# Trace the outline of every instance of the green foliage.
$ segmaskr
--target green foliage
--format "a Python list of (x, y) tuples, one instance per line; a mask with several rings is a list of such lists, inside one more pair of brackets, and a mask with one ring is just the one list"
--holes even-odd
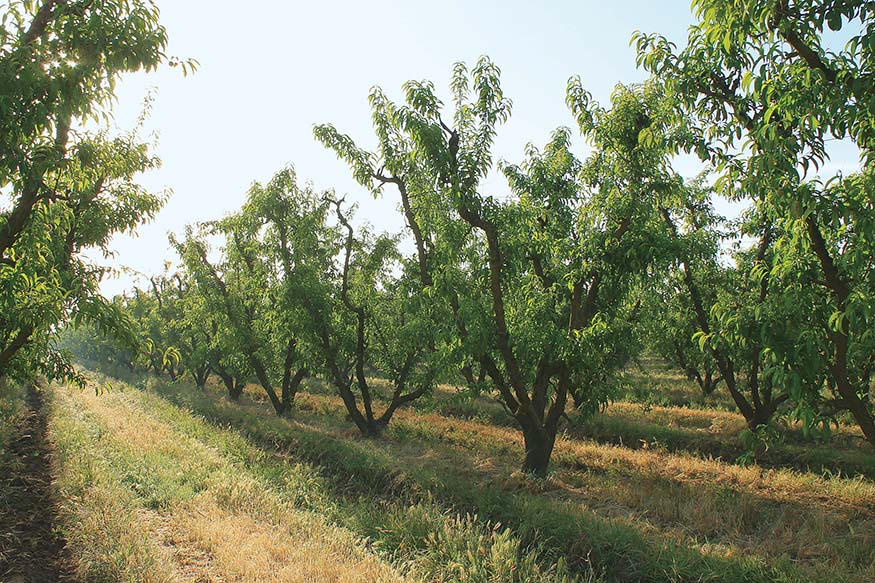
[[(129, 232), (156, 214), (165, 197), (146, 191), (133, 180), (137, 174), (156, 167), (158, 162), (134, 133), (117, 137), (71, 129), (86, 121), (106, 118), (116, 81), (122, 73), (153, 70), (162, 63), (183, 64), (165, 56), (166, 31), (158, 22), (158, 9), (149, 1), (108, 0), (86, 3), (29, 0), (6, 3), (0, 15), (0, 103), (4, 112), (0, 124), (0, 187), (8, 198), (0, 213), (0, 376), (26, 377), (38, 372), (54, 377), (76, 378), (67, 357), (53, 349), (59, 323), (89, 321), (100, 329), (131, 337), (128, 323), (115, 306), (99, 296), (98, 285), (105, 272), (85, 257), (86, 249), (109, 254), (107, 244), (114, 233)], [(195, 63), (184, 63), (186, 71)]]
[[(709, 146), (699, 154), (717, 170), (716, 191), (731, 199), (754, 202), (767, 229), (775, 229), (762, 265), (753, 269), (747, 290), (770, 278), (780, 285), (775, 301), (761, 307), (778, 319), (761, 318), (755, 336), (762, 340), (761, 356), (765, 364), (784, 363), (766, 374), (793, 399), (796, 416), (810, 423), (846, 409), (852, 413), (869, 441), (875, 445), (875, 423), (869, 394), (872, 323), (870, 319), (873, 289), (871, 278), (873, 217), (870, 196), (875, 133), (875, 101), (872, 97), (875, 14), (869, 2), (826, 2), (818, 0), (736, 2), (723, 0), (698, 0), (693, 3), (699, 22), (691, 28), (688, 46), (681, 50), (660, 36), (637, 33), (632, 41), (638, 48), (639, 63), (662, 79), (682, 110), (697, 121)], [(848, 139), (861, 150), (863, 164), (860, 172), (848, 177), (823, 175), (830, 139)], [(769, 337), (768, 325), (780, 325), (789, 307), (798, 341), (787, 343)], [(845, 46), (833, 49), (830, 30), (849, 34)], [(735, 314), (724, 313), (723, 322), (734, 326)], [(750, 335), (749, 329), (736, 334)]]
[[(249, 190), (246, 203), (241, 211), (220, 221), (202, 225), (197, 230), (188, 228), (184, 242), (172, 240), (183, 260), (185, 272), (196, 288), (197, 312), (211, 319), (212, 366), (223, 376), (239, 377), (251, 370), (257, 378), (280, 416), (290, 408), (301, 379), (319, 362), (303, 327), (306, 314), (302, 299), (318, 302), (320, 273), (331, 273), (333, 236), (324, 224), (329, 206), (318, 199), (310, 187), (298, 189), (293, 170), (287, 169), (277, 174), (266, 186), (256, 183)], [(225, 244), (218, 263), (209, 258), (208, 235), (223, 236)], [(280, 395), (274, 388), (280, 385)]]
[(355, 178), (378, 194), (388, 183), (398, 188), (408, 229), (416, 242), (422, 291), (442, 303), (455, 329), (440, 331), (447, 351), (469, 377), (472, 363), (487, 371), (494, 389), (521, 426), (527, 441), (526, 469), (543, 475), (569, 395), (581, 411), (594, 411), (607, 402), (610, 375), (635, 351), (630, 328), (637, 309), (629, 294), (634, 276), (664, 252), (653, 201), (668, 195), (677, 181), (668, 167), (668, 153), (678, 148), (670, 111), (660, 100), (659, 86), (618, 87), (612, 98), (612, 110), (601, 109), (575, 80), (570, 83), (568, 102), (597, 153), (581, 163), (571, 152), (571, 132), (561, 127), (542, 151), (530, 145), (522, 165), (501, 164), (513, 195), (502, 200), (481, 194), (479, 186), (492, 167), (491, 149), (499, 125), (509, 118), (511, 103), (501, 91), (498, 68), (484, 57), (471, 70), (459, 63), (452, 75), (452, 122), (442, 119), (443, 104), (430, 82), (407, 82), (404, 105), (391, 104), (377, 88), (371, 95), (372, 114), (380, 148), (374, 153), (365, 152), (330, 125), (316, 126), (315, 136), (351, 165)]

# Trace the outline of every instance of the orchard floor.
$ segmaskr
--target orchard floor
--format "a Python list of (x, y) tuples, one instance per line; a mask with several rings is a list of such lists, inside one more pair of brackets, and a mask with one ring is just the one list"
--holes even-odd
[(57, 386), (48, 392), (46, 449), (54, 450), (49, 507), (58, 509), (57, 530), (66, 540), (71, 569), (82, 581), (451, 581), (487, 583), (535, 581), (830, 581), (867, 582), (875, 580), (875, 487), (872, 457), (852, 428), (840, 428), (827, 440), (810, 444), (792, 427), (788, 438), (747, 456), (737, 442), (744, 425), (719, 395), (705, 399), (668, 372), (651, 365), (629, 375), (631, 382), (660, 384), (656, 393), (634, 390), (591, 421), (569, 425), (556, 446), (550, 478), (538, 482), (518, 473), (522, 440), (501, 407), (487, 398), (467, 399), (448, 386), (414, 408), (398, 412), (382, 439), (360, 439), (328, 385), (309, 381), (288, 418), (276, 419), (256, 387), (248, 387), (240, 404), (229, 402), (215, 384), (202, 393), (186, 381), (174, 383), (144, 375), (92, 376), (93, 386), (85, 391)]

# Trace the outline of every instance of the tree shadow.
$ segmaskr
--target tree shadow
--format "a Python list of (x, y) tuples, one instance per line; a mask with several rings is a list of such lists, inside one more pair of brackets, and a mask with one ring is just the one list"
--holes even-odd
[(9, 448), (0, 455), (0, 537), (0, 579), (12, 583), (47, 583), (76, 581), (72, 559), (63, 537), (58, 528), (57, 503), (52, 484), (51, 445), (47, 437), (47, 416), (42, 390), (30, 385), (27, 396), (27, 412), (19, 422)]

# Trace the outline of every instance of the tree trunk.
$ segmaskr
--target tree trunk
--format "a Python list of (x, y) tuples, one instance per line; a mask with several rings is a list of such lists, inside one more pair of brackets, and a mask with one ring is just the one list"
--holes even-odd
[(308, 374), (308, 370), (305, 368), (300, 368), (293, 377), (288, 370), (283, 381), (282, 392), (282, 397), (283, 405), (285, 410), (290, 410), (293, 404), (294, 400), (302, 381)]
[[(851, 381), (848, 369), (848, 356), (850, 340), (850, 332), (847, 318), (843, 318), (840, 330), (829, 335), (833, 348), (833, 362), (828, 366), (835, 381), (838, 391), (870, 444), (875, 448), (875, 418), (865, 402), (860, 398)], [(807, 230), (813, 249), (818, 258), (827, 286), (831, 291), (839, 311), (846, 312), (851, 289), (849, 284), (839, 271), (813, 215), (809, 215), (806, 220)]]
[(830, 371), (836, 383), (837, 388), (846, 406), (857, 422), (868, 442), (875, 448), (875, 420), (866, 403), (857, 393), (849, 378), (847, 363), (848, 341), (848, 336), (840, 332), (831, 334), (835, 351), (834, 361), (830, 366)]
[(760, 428), (768, 426), (775, 411), (775, 407), (770, 405), (762, 405), (762, 406), (755, 408), (753, 417), (748, 420), (748, 426), (753, 432)]
[(547, 477), (548, 468), (555, 441), (555, 435), (549, 435), (549, 432), (541, 428), (523, 428), (525, 447), (525, 456), (522, 468), (523, 472), (534, 476), (543, 479)]
[(386, 426), (386, 423), (384, 423), (379, 420), (369, 420), (366, 425), (365, 429), (362, 433), (363, 437), (368, 438), (377, 438), (381, 437), (382, 433)]
[(235, 402), (239, 401), (242, 392), (245, 387), (245, 383), (238, 377), (230, 373), (225, 369), (217, 365), (213, 365), (212, 367), (220, 378), (227, 389), (229, 399)]
[(275, 410), (277, 416), (282, 416), (285, 412), (285, 405), (277, 395), (268, 377), (266, 370), (260, 360), (254, 357), (250, 357), (250, 362), (262, 387), (269, 398)]
[(472, 367), (466, 364), (460, 367), (460, 371), (466, 383), (470, 389), (474, 390), (476, 386), (476, 381), (474, 376)]
[(719, 376), (714, 376), (713, 372), (708, 368), (706, 368), (704, 378), (701, 386), (702, 390), (704, 396), (708, 396), (712, 394), (715, 390), (720, 380), (721, 380)]
[(203, 391), (205, 388), (206, 383), (209, 378), (210, 374), (210, 368), (205, 366), (198, 369), (192, 368), (190, 372), (196, 384), (197, 388)]

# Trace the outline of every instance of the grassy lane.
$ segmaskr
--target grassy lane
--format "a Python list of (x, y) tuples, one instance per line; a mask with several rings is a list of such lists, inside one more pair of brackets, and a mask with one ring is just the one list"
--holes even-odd
[[(543, 495), (612, 517), (624, 518), (652, 536), (663, 536), (716, 555), (759, 557), (762, 561), (796, 563), (822, 575), (849, 574), (861, 581), (873, 580), (875, 569), (875, 486), (866, 479), (825, 479), (817, 475), (785, 470), (764, 470), (756, 466), (740, 467), (693, 456), (649, 450), (634, 450), (566, 438), (557, 444), (554, 473)], [(506, 475), (515, 468), (523, 444), (515, 431), (430, 416), (408, 413), (401, 416), (393, 432), (424, 443), (448, 445), (471, 459), (484, 443), (490, 444), (491, 455), (480, 462)]]
[[(666, 390), (666, 377), (672, 381), (672, 394), (698, 399), (693, 403), (682, 401), (683, 405), (662, 406), (647, 402), (618, 401), (610, 404), (604, 412), (566, 427), (566, 435), (636, 449), (656, 449), (679, 453), (683, 452), (743, 465), (750, 455), (739, 439), (746, 426), (743, 417), (737, 412), (705, 407), (689, 382), (675, 375), (663, 372), (655, 375), (663, 383), (636, 377), (636, 381), (656, 392)], [(759, 466), (777, 469), (792, 468), (805, 472), (828, 473), (875, 478), (875, 459), (857, 427), (841, 426), (833, 429), (830, 439), (823, 441), (805, 439), (798, 427), (787, 428), (782, 440), (757, 448), (753, 458)], [(414, 403), (414, 409), (424, 413), (433, 412), (443, 416), (476, 421), (499, 426), (515, 427), (515, 420), (493, 399), (482, 397), (473, 399), (448, 386), (443, 386), (430, 397)], [(334, 390), (319, 383), (310, 383), (308, 390), (330, 396)], [(379, 380), (373, 383), (379, 389)]]
[(127, 487), (114, 464), (104, 438), (106, 430), (83, 405), (62, 391), (55, 391), (51, 402), (50, 437), (56, 448), (56, 485), (62, 505), (61, 526), (76, 557), (80, 579), (116, 583), (139, 581), (145, 583), (167, 583), (181, 581), (170, 554), (150, 532), (146, 510), (134, 491)]
[[(75, 409), (87, 419), (80, 423), (99, 436), (96, 443), (78, 445), (81, 452), (99, 449), (121, 487), (140, 508), (130, 514), (129, 525), (153, 542), (139, 544), (138, 560), (160, 573), (162, 565), (171, 565), (178, 581), (207, 573), (217, 581), (368, 581), (425, 580), (429, 581), (571, 583), (595, 580), (590, 576), (572, 576), (562, 561), (524, 546), (512, 532), (481, 521), (475, 516), (454, 516), (425, 500), (413, 505), (365, 497), (337, 497), (332, 483), (308, 465), (257, 447), (233, 431), (214, 427), (156, 396), (132, 390), (118, 391), (125, 386), (116, 382), (114, 393), (100, 397), (59, 393), (57, 414), (63, 418), (65, 409)], [(358, 542), (366, 537), (381, 560)], [(67, 491), (67, 499), (77, 501), (76, 493)], [(147, 580), (144, 576), (114, 580)]]
[(61, 453), (59, 485), (64, 506), (68, 508), (68, 537), (81, 559), (82, 576), (87, 580), (126, 581), (236, 581), (293, 582), (337, 581), (400, 582), (404, 578), (389, 565), (368, 552), (350, 532), (326, 523), (320, 515), (296, 508), (282, 496), (210, 446), (157, 420), (137, 396), (118, 391), (102, 397), (59, 389), (54, 402), (52, 435)]
[[(787, 471), (775, 472), (730, 466), (690, 456), (674, 456), (660, 452), (635, 451), (572, 440), (563, 441), (557, 452), (560, 469), (555, 478), (540, 486), (512, 473), (520, 453), (516, 435), (508, 429), (405, 412), (384, 441), (358, 440), (343, 419), (337, 402), (325, 397), (303, 395), (294, 421), (275, 419), (259, 404), (235, 405), (187, 387), (159, 382), (154, 385), (161, 394), (218, 422), (231, 424), (266, 444), (275, 444), (317, 464), (331, 477), (333, 490), (366, 497), (428, 499), (455, 510), (472, 511), (509, 526), (524, 541), (537, 540), (579, 569), (593, 565), (612, 581), (805, 581), (828, 574), (833, 581), (869, 581), (872, 573), (870, 530), (866, 516), (849, 524), (841, 520), (842, 504), (854, 509), (874, 495), (871, 484), (861, 480), (829, 479)], [(813, 518), (812, 528), (796, 536), (792, 528)], [(801, 506), (790, 504), (788, 500), (812, 489)], [(798, 552), (817, 535), (823, 535), (809, 553)], [(676, 508), (701, 509), (705, 518), (679, 512)]]
[[(824, 478), (818, 475), (787, 470), (764, 470), (756, 466), (742, 467), (691, 455), (649, 450), (634, 450), (573, 439), (563, 439), (557, 444), (554, 473), (542, 496), (630, 524), (651, 538), (663, 537), (713, 556), (755, 558), (766, 564), (799, 565), (832, 580), (844, 574), (851, 580), (868, 581), (875, 580), (875, 485), (867, 479)], [(473, 461), (482, 469), (484, 488), (489, 482), (511, 474), (518, 463), (523, 444), (516, 430), (407, 411), (400, 414), (389, 435), (400, 443), (418, 443), (430, 449), (431, 461), (460, 471)], [(343, 413), (335, 401), (326, 397), (307, 395), (299, 405), (338, 418)], [(438, 460), (437, 451), (455, 451), (455, 456), (445, 454)], [(412, 451), (409, 463), (414, 463), (418, 454)]]

